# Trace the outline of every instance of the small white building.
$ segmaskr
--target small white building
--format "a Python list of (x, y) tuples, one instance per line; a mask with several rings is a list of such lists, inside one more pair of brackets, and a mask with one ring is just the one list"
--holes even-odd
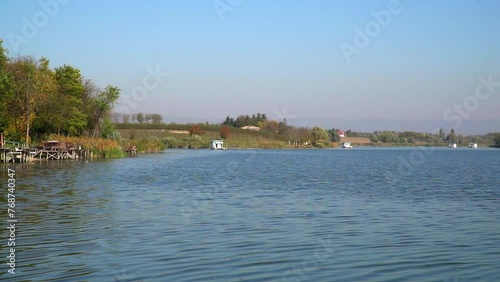
[(455, 143), (450, 143), (449, 146), (449, 148), (457, 148), (457, 144)]
[(212, 140), (211, 143), (210, 149), (213, 150), (225, 150), (223, 140)]
[(469, 143), (468, 147), (471, 148), (477, 148), (477, 143)]

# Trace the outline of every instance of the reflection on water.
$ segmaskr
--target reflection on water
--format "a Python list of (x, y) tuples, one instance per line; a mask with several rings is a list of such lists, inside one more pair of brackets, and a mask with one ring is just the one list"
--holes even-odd
[[(7, 165), (17, 171), (16, 210), (20, 221), (17, 226), (16, 275), (8, 274), (6, 265), (0, 277), (11, 281), (325, 281), (493, 281), (500, 279), (500, 237), (499, 184), (500, 150), (434, 150), (421, 160), (401, 169), (401, 160), (412, 158), (412, 149), (354, 149), (350, 150), (169, 150), (164, 154), (150, 155), (114, 160), (83, 162), (47, 162)], [(7, 179), (5, 166), (0, 174), (3, 184)], [(7, 218), (6, 209), (0, 209), (2, 218)], [(6, 244), (2, 244), (2, 255), (7, 253)]]

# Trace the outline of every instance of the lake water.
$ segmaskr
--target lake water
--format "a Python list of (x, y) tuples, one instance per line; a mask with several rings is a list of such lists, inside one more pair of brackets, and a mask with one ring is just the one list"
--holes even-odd
[[(7, 273), (7, 231), (4, 227), (1, 239), (3, 263), (0, 280), (9, 281), (500, 281), (500, 150), (490, 149), (407, 148), (371, 149), (354, 148), (323, 150), (168, 150), (162, 154), (142, 155), (136, 158), (82, 162), (47, 162), (1, 166), (2, 187), (7, 188), (7, 167), (16, 169), (16, 214), (19, 221), (16, 226), (16, 275)], [(0, 214), (6, 227), (7, 208), (4, 200)]]

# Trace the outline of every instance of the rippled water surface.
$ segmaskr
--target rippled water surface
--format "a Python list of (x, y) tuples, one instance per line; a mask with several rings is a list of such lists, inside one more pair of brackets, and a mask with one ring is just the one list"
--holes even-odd
[[(500, 281), (500, 149), (355, 149), (349, 150), (169, 150), (165, 153), (113, 160), (82, 162), (47, 162), (1, 166), (2, 187), (7, 188), (7, 167), (16, 169), (17, 186), (16, 275), (6, 273), (7, 233), (5, 228), (1, 239), (3, 263), (0, 280), (11, 281)], [(7, 221), (6, 201), (0, 215)]]

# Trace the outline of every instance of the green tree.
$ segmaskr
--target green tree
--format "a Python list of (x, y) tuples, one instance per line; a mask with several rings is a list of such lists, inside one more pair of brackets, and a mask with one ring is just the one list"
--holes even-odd
[(247, 120), (245, 116), (246, 115), (241, 115), (237, 117), (235, 121), (235, 126), (238, 127), (242, 127), (248, 125), (246, 122), (247, 122)]
[(399, 139), (398, 135), (393, 132), (389, 131), (383, 131), (379, 136), (379, 140), (385, 143), (398, 143)]
[(136, 116), (137, 122), (138, 122), (142, 124), (145, 120), (145, 118), (144, 113), (140, 112), (139, 113), (138, 112)]
[(278, 127), (277, 132), (281, 135), (285, 137), (288, 137), (288, 134), (290, 127), (288, 124), (288, 122), (285, 117), (285, 119), (282, 121), (278, 123)]
[(340, 137), (338, 133), (338, 130), (334, 128), (332, 128), (332, 129), (328, 131), (329, 136), (331, 141), (334, 142), (339, 142), (341, 138)]
[(96, 106), (96, 101), (98, 97), (102, 90), (90, 79), (86, 79), (84, 82), (84, 89), (85, 89), (82, 100), (83, 102), (83, 110), (86, 116), (87, 122), (86, 131), (89, 136), (93, 135), (96, 127), (98, 126), (98, 121), (95, 116)]
[(88, 118), (85, 113), (84, 100), (85, 90), (84, 81), (79, 69), (69, 65), (65, 65), (55, 69), (56, 80), (58, 91), (57, 102), (54, 111), (58, 113), (58, 117), (56, 121), (59, 133), (65, 133), (71, 135), (82, 135), (87, 126)]
[(65, 65), (54, 70), (50, 69), (48, 59), (44, 58), (37, 60), (29, 56), (20, 57), (13, 59), (7, 58), (7, 51), (2, 47), (2, 43), (0, 39), (0, 130), (5, 130), (6, 137), (15, 140), (24, 140), (29, 143), (32, 135), (40, 139), (54, 132), (73, 135), (81, 135), (87, 130), (93, 129), (95, 136), (95, 129), (112, 107), (119, 95), (119, 89), (109, 86), (101, 92), (90, 80), (84, 80), (78, 69), (71, 66)]
[(443, 128), (440, 128), (439, 132), (438, 137), (443, 140), (445, 138), (445, 134)]
[(374, 143), (377, 143), (379, 140), (379, 138), (377, 134), (372, 134), (369, 136), (369, 140)]
[(114, 135), (115, 129), (113, 124), (110, 118), (105, 118), (102, 124), (102, 126), (100, 134), (102, 138), (112, 138)]
[(158, 114), (156, 113), (151, 115), (153, 125), (154, 124), (161, 124), (163, 120), (163, 118), (161, 114)]
[(48, 68), (48, 60), (44, 58), (37, 61), (32, 57), (20, 57), (11, 60), (7, 66), (8, 71), (12, 80), (13, 91), (11, 98), (7, 100), (5, 109), (9, 120), (7, 128), (8, 133), (16, 139), (19, 139), (30, 143), (30, 136), (31, 128), (42, 106), (50, 95), (51, 89), (50, 85), (53, 80), (51, 72)]
[(93, 122), (95, 125), (92, 136), (94, 137), (99, 129), (100, 123), (105, 116), (105, 115), (109, 113), (118, 99), (120, 94), (120, 89), (114, 86), (108, 85), (93, 99), (91, 115)]
[(62, 124), (63, 122), (60, 115), (62, 110), (60, 104), (61, 102), (59, 98), (58, 87), (55, 76), (55, 72), (49, 68), (49, 61), (43, 57), (40, 62), (38, 77), (38, 82), (40, 90), (43, 94), (39, 106), (35, 108), (35, 117), (33, 123), (33, 133), (39, 140), (56, 131), (56, 124)]
[(8, 57), (8, 50), (4, 48), (3, 47), (3, 41), (0, 37), (0, 71), (3, 71), (5, 68), (9, 60)]
[(494, 138), (495, 146), (496, 147), (500, 147), (500, 133), (496, 133)]
[(317, 126), (316, 126), (312, 128), (311, 133), (311, 137), (313, 145), (317, 144), (317, 142), (321, 140), (323, 141), (327, 140), (329, 141), (330, 139), (327, 132), (323, 129)]
[(8, 51), (2, 47), (3, 39), (0, 39), (0, 130), (6, 129), (9, 120), (8, 116), (7, 103), (13, 99), (13, 88), (12, 79), (11, 75), (7, 71), (7, 66), (9, 62), (8, 56)]
[(449, 134), (446, 139), (448, 142), (453, 143), (457, 143), (457, 137), (455, 133), (455, 130), (453, 129), (452, 128)]

